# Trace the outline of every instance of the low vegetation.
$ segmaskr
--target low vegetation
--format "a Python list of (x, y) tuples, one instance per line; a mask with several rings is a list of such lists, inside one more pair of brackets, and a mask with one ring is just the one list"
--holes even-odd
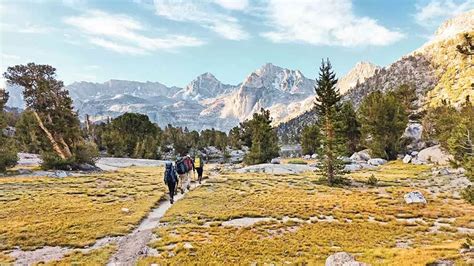
[[(398, 265), (402, 259), (406, 264), (421, 265), (440, 259), (447, 259), (460, 262), (466, 259), (458, 252), (466, 237), (457, 227), (474, 229), (472, 217), (473, 207), (457, 199), (449, 197), (437, 197), (426, 190), (420, 189), (429, 202), (426, 206), (405, 204), (403, 195), (412, 190), (411, 181), (430, 179), (429, 167), (391, 162), (377, 171), (362, 171), (354, 178), (366, 181), (368, 176), (376, 175), (383, 186), (375, 187), (330, 187), (318, 182), (318, 175), (313, 173), (285, 176), (271, 176), (264, 174), (246, 174), (226, 173), (211, 179), (201, 187), (193, 191), (170, 209), (162, 220), (163, 225), (154, 231), (161, 238), (150, 245), (160, 251), (160, 256), (144, 258), (138, 265), (161, 264), (228, 264), (237, 263), (248, 264), (283, 263), (321, 264), (332, 253), (343, 251), (357, 254), (358, 260), (376, 265)], [(225, 223), (232, 220), (238, 225), (240, 218), (256, 219), (246, 226), (237, 226)], [(441, 223), (449, 230), (435, 229), (437, 223)]]
[(124, 235), (132, 230), (137, 224), (165, 194), (165, 189), (162, 183), (162, 168), (132, 168), (121, 170), (115, 173), (105, 173), (82, 176), (68, 177), (60, 179), (47, 177), (16, 177), (0, 178), (0, 250), (8, 250), (18, 246), (22, 249), (34, 249), (44, 246), (69, 246), (80, 247), (92, 244), (99, 238), (106, 236)]

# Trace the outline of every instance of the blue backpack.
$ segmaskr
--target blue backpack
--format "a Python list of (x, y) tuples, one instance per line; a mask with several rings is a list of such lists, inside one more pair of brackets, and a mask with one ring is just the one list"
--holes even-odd
[(188, 171), (187, 170), (185, 163), (183, 159), (181, 159), (176, 162), (176, 166), (178, 174), (184, 174)]
[(175, 183), (177, 182), (177, 178), (175, 170), (171, 163), (170, 164), (166, 164), (165, 177), (165, 181), (167, 184), (171, 183)]

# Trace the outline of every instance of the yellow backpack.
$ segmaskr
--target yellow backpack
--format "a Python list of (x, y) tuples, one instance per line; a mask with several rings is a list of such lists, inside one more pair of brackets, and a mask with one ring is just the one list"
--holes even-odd
[(202, 167), (201, 162), (201, 158), (196, 156), (194, 162), (194, 166), (195, 168), (199, 168)]

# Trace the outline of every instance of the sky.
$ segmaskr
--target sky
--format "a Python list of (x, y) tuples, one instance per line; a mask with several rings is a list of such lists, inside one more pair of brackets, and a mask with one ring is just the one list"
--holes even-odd
[(437, 27), (445, 20), (460, 13), (474, 8), (474, 0), (270, 0), (266, 1), (242, 0), (202, 0), (198, 1), (142, 0), (29, 0), (0, 0), (0, 69), (3, 74), (8, 66), (30, 62), (53, 65), (57, 70), (58, 78), (69, 84), (75, 81), (104, 82), (111, 79), (146, 81), (157, 81), (169, 86), (184, 86), (200, 74), (207, 72), (213, 73), (219, 80), (227, 84), (239, 84), (250, 73), (267, 62), (290, 69), (298, 69), (309, 78), (315, 78), (322, 58), (329, 58), (338, 76), (342, 76), (360, 61), (367, 61), (384, 67), (419, 47), (431, 38)]

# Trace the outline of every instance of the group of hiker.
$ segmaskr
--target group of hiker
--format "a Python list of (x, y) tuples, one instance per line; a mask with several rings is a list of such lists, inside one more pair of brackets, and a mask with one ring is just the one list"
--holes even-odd
[(166, 162), (165, 166), (164, 179), (165, 184), (168, 186), (169, 189), (170, 201), (172, 205), (174, 202), (174, 197), (178, 192), (178, 188), (182, 194), (184, 193), (187, 188), (188, 192), (190, 190), (191, 176), (190, 174), (192, 170), (194, 174), (196, 171), (198, 175), (198, 179), (199, 185), (202, 181), (203, 173), (203, 169), (204, 163), (200, 155), (195, 156), (194, 160), (188, 155), (182, 157), (178, 157), (174, 164), (170, 161)]

